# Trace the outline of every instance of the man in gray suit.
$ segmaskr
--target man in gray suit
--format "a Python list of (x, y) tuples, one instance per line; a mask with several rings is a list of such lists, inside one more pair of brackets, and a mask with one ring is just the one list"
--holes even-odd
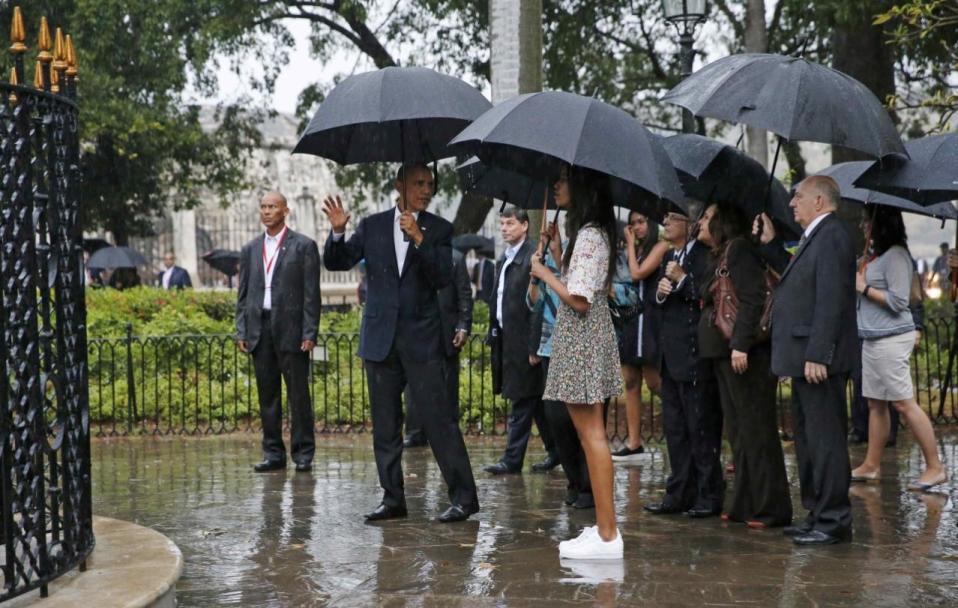
[(289, 212), (285, 197), (278, 192), (267, 192), (260, 201), (259, 210), (266, 232), (250, 241), (241, 251), (236, 321), (238, 346), (243, 352), (252, 354), (257, 384), (263, 433), (264, 460), (253, 467), (256, 472), (263, 472), (286, 468), (286, 451), (282, 436), (281, 375), (286, 384), (291, 426), (291, 456), (299, 473), (311, 470), (315, 446), (313, 410), (308, 388), (309, 358), (317, 338), (320, 309), (319, 253), (315, 241), (288, 228), (284, 222)]

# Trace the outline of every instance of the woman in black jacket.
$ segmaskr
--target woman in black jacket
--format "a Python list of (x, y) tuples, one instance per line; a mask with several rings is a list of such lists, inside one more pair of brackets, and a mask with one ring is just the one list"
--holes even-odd
[[(790, 525), (792, 517), (792, 509), (781, 444), (778, 432), (775, 401), (776, 380), (770, 373), (770, 342), (761, 337), (761, 320), (767, 292), (765, 268), (752, 242), (747, 238), (748, 220), (738, 206), (714, 204), (708, 207), (699, 223), (698, 240), (712, 249), (713, 270), (702, 287), (703, 309), (699, 325), (700, 356), (711, 361), (718, 381), (725, 426), (728, 424), (736, 475), (731, 503), (723, 519), (744, 522), (754, 528)], [(719, 276), (727, 274), (738, 302), (731, 339), (727, 339), (715, 324), (716, 308), (714, 288)]]

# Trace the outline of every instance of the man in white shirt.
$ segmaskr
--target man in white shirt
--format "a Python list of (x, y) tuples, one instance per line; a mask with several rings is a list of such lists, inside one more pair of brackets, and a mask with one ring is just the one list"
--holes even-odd
[(165, 290), (174, 289), (192, 288), (191, 280), (188, 272), (183, 268), (175, 265), (176, 258), (174, 252), (168, 252), (164, 257), (163, 264), (165, 269), (157, 276), (157, 284)]

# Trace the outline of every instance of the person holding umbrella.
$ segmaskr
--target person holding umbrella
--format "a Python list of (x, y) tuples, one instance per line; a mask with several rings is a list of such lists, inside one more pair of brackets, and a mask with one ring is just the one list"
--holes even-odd
[(565, 403), (577, 431), (586, 456), (596, 509), (597, 526), (587, 528), (575, 539), (559, 543), (560, 557), (587, 559), (620, 559), (623, 554), (623, 541), (616, 524), (613, 500), (613, 469), (605, 428), (603, 400), (620, 394), (622, 388), (616, 339), (609, 312), (607, 295), (616, 267), (618, 231), (606, 179), (591, 170), (564, 166), (554, 188), (557, 205), (569, 212), (571, 237), (561, 262), (562, 278), (556, 277), (537, 255), (531, 262), (531, 275), (544, 283), (559, 296), (562, 305), (558, 312), (554, 331), (552, 355), (543, 399)]
[(331, 271), (347, 270), (365, 258), (368, 281), (367, 300), (362, 320), (358, 355), (363, 359), (368, 384), (373, 425), (373, 447), (383, 493), (382, 503), (364, 517), (370, 522), (407, 516), (401, 460), (403, 447), (402, 426), (402, 393), (407, 384), (414, 404), (432, 411), (421, 411), (422, 428), (446, 482), (451, 505), (437, 517), (441, 523), (463, 521), (479, 510), (479, 501), (466, 447), (459, 427), (455, 405), (447, 398), (444, 381), (436, 381), (436, 369), (442, 377), (456, 371), (444, 369), (440, 306), (437, 293), (452, 282), (451, 223), (425, 211), (434, 193), (434, 175), (425, 165), (401, 165), (394, 184), (399, 194), (396, 208), (363, 218), (349, 239), (344, 237), (350, 217), (339, 196), (325, 198), (323, 210), (331, 223), (331, 231), (324, 248), (324, 266)]
[(869, 411), (868, 448), (864, 462), (851, 472), (852, 481), (874, 481), (880, 478), (881, 455), (889, 433), (890, 423), (886, 402), (890, 402), (906, 421), (921, 447), (927, 467), (919, 478), (908, 486), (910, 490), (925, 491), (946, 481), (947, 477), (938, 454), (933, 428), (928, 417), (915, 400), (909, 362), (915, 343), (915, 325), (909, 307), (913, 268), (901, 211), (885, 206), (871, 206), (866, 213), (862, 227), (870, 246), (872, 256), (859, 270), (856, 277), (856, 290), (858, 294), (858, 330), (862, 341), (862, 394), (868, 401)]

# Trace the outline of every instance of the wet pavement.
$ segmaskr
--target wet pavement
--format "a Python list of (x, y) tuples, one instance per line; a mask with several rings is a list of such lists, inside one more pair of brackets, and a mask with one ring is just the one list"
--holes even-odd
[[(127, 519), (156, 529), (172, 538), (184, 553), (185, 569), (176, 591), (179, 606), (426, 606), (605, 606), (628, 605), (683, 606), (958, 606), (958, 486), (950, 485), (937, 494), (919, 495), (905, 491), (905, 486), (919, 471), (921, 456), (904, 431), (899, 448), (886, 450), (882, 483), (853, 486), (854, 543), (821, 548), (796, 548), (776, 530), (755, 531), (738, 524), (646, 514), (641, 507), (661, 494), (668, 468), (657, 453), (633, 466), (616, 466), (616, 508), (625, 543), (624, 562), (559, 562), (557, 543), (593, 523), (594, 511), (578, 511), (562, 505), (566, 486), (561, 472), (492, 478), (479, 468), (496, 460), (501, 451), (501, 439), (467, 439), (483, 510), (466, 523), (443, 525), (431, 521), (448, 504), (438, 471), (428, 449), (407, 450), (404, 461), (409, 518), (375, 525), (364, 525), (361, 515), (376, 505), (381, 497), (369, 436), (320, 436), (313, 475), (284, 471), (255, 475), (249, 465), (260, 458), (256, 435), (193, 439), (138, 439), (93, 442), (94, 506), (97, 515)], [(958, 434), (939, 437), (951, 479), (958, 479)], [(851, 462), (860, 462), (864, 448), (854, 447)], [(790, 478), (795, 480), (793, 457), (788, 453)], [(791, 490), (799, 514), (797, 480)], [(533, 451), (532, 463), (543, 455)]]

